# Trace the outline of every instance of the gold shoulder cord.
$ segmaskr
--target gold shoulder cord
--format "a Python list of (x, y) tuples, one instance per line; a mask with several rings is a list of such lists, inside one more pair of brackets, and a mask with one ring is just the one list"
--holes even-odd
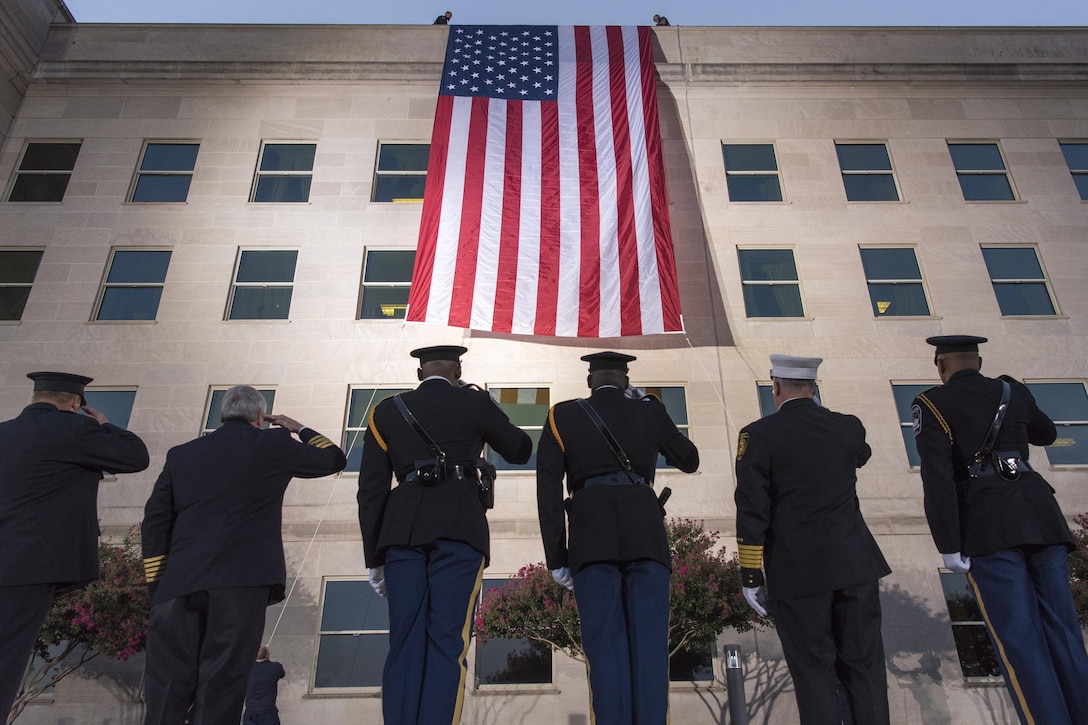
[(549, 409), (548, 420), (550, 429), (559, 446), (561, 451), (565, 453), (565, 446), (557, 428), (554, 417), (554, 414), (555, 406)]
[(924, 393), (920, 393), (917, 397), (922, 401), (933, 414), (949, 438), (950, 442), (954, 439), (949, 425), (935, 405), (926, 397)]
[(368, 428), (383, 451), (388, 452), (388, 445), (381, 436), (376, 426), (375, 419), (374, 417), (377, 406), (376, 405), (372, 407), (368, 416)]

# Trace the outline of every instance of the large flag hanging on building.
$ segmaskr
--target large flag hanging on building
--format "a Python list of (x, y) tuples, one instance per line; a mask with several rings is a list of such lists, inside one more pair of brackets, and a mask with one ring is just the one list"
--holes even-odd
[(496, 332), (551, 336), (609, 337), (678, 331), (682, 329), (663, 168), (650, 31), (649, 27), (454, 26), (450, 32), (430, 151), (422, 218), (407, 319)]

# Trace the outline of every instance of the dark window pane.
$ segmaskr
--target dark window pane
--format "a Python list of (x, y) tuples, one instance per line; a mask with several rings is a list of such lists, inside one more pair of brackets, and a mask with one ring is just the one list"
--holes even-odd
[(426, 172), (428, 165), (428, 159), (430, 146), (426, 144), (381, 144), (378, 162), (378, 171), (415, 171)]
[(877, 174), (863, 174), (859, 175), (844, 175), (843, 179), (845, 191), (848, 201), (888, 201), (893, 202), (899, 200), (898, 194), (893, 177), (889, 175)]
[(1052, 465), (1071, 465), (1088, 463), (1088, 425), (1057, 424), (1057, 438), (1053, 444), (1047, 447), (1047, 455)]
[(297, 254), (297, 250), (285, 250), (281, 251), (243, 251), (240, 258), (236, 281), (241, 283), (252, 282), (292, 282), (294, 277)]
[(1035, 249), (1030, 247), (983, 247), (982, 252), (989, 275), (992, 280), (1033, 279), (1044, 279), (1042, 269)]
[(164, 282), (171, 255), (171, 251), (115, 251), (106, 282), (111, 283), (160, 283)]
[(248, 319), (288, 319), (292, 292), (292, 288), (260, 287), (238, 287), (236, 289), (229, 316), (231, 320)]
[(314, 682), (315, 688), (343, 688), (380, 687), (384, 663), (389, 650), (389, 637), (387, 633), (372, 634), (321, 635)]
[(387, 398), (409, 390), (407, 389), (391, 388), (389, 389), (358, 389), (352, 390), (349, 404), (348, 427), (366, 427), (371, 408)]
[(527, 639), (493, 639), (482, 645), (476, 645), (476, 675), (481, 685), (507, 684), (544, 684), (552, 682), (552, 657), (550, 648), (545, 644)]
[(1073, 179), (1081, 199), (1088, 201), (1088, 174), (1073, 174)]
[(836, 150), (840, 166), (843, 171), (891, 171), (892, 169), (886, 146), (882, 144), (836, 144)]
[[(221, 424), (222, 401), (226, 391), (225, 389), (212, 391), (209, 407), (209, 413), (205, 423), (205, 429), (210, 430), (218, 428)], [(275, 394), (275, 390), (259, 390), (266, 402), (266, 413), (272, 413)], [(261, 427), (268, 428), (269, 424), (267, 422)]]
[(12, 251), (0, 251), (0, 284), (23, 283), (32, 283), (36, 277), (36, 273), (44, 252), (36, 250), (14, 250)]
[(97, 320), (155, 320), (162, 292), (162, 287), (140, 287), (136, 288), (120, 287), (110, 287), (104, 290)]
[(861, 248), (860, 252), (866, 278), (870, 280), (921, 280), (921, 275), (914, 249), (910, 248)]
[(1082, 383), (1028, 383), (1028, 388), (1035, 398), (1039, 408), (1055, 421), (1088, 421), (1088, 395)]
[(30, 287), (0, 287), (0, 320), (11, 321), (16, 320), (20, 320), (25, 308), (31, 289)]
[(1045, 284), (1039, 283), (994, 283), (994, 289), (1002, 315), (1010, 316), (1023, 315), (1054, 315), (1055, 311)]
[(746, 171), (777, 171), (777, 166), (773, 144), (737, 144), (735, 145), (723, 145), (723, 158), (727, 172)]
[(688, 424), (685, 389), (681, 387), (653, 387), (645, 388), (646, 392), (657, 396), (663, 403), (671, 419), (680, 427)]
[(761, 417), (765, 417), (778, 411), (774, 402), (773, 389), (771, 385), (757, 385), (757, 391)]
[(200, 144), (174, 144), (152, 143), (146, 146), (140, 169), (144, 171), (193, 171)]
[(792, 250), (738, 250), (741, 272), (741, 278), (745, 281), (796, 281), (798, 277)]
[(530, 438), (532, 442), (533, 450), (529, 460), (523, 464), (517, 464), (509, 463), (496, 453), (488, 446), (486, 456), (487, 460), (495, 466), (499, 470), (535, 470), (536, 465), (537, 449), (542, 431), (538, 429), (536, 430), (526, 430), (525, 432)]
[(264, 147), (260, 169), (262, 171), (312, 171), (316, 148), (316, 144), (269, 144)]
[(747, 286), (743, 287), (746, 312), (747, 317), (803, 317), (803, 312), (799, 289), (796, 285), (781, 284), (772, 286)]
[(984, 143), (982, 144), (949, 144), (949, 149), (955, 168), (959, 171), (1002, 171), (1006, 169), (997, 145), (992, 143)]
[(410, 289), (406, 287), (364, 287), (360, 307), (359, 319), (405, 319)]
[(43, 174), (19, 173), (8, 200), (12, 202), (62, 202), (71, 174)]
[(982, 622), (983, 618), (977, 603), (974, 592), (965, 574), (952, 572), (941, 572), (939, 576), (949, 613), (950, 622)]
[(142, 175), (138, 178), (131, 201), (144, 203), (153, 202), (186, 202), (192, 179), (192, 175)]
[(136, 390), (120, 391), (105, 391), (90, 389), (86, 389), (84, 395), (88, 406), (101, 412), (106, 416), (110, 423), (122, 428), (128, 429), (131, 414), (136, 394)]
[(320, 629), (324, 632), (368, 630), (385, 630), (389, 628), (388, 607), (385, 600), (374, 592), (368, 581), (360, 580), (327, 581)]
[(261, 176), (258, 180), (254, 195), (254, 202), (307, 202), (311, 184), (311, 176)]
[(372, 251), (367, 254), (364, 276), (364, 282), (410, 282), (414, 265), (415, 251)]
[(423, 199), (426, 181), (424, 176), (378, 176), (375, 183), (374, 202), (388, 202), (410, 200), (414, 201)]
[(69, 171), (73, 170), (81, 145), (78, 143), (29, 143), (20, 165), (20, 170), (39, 171)]
[(869, 290), (874, 315), (878, 317), (897, 316), (926, 316), (930, 314), (923, 287), (920, 283), (880, 284), (870, 283)]
[(776, 175), (755, 175), (753, 176), (727, 176), (727, 185), (730, 201), (737, 202), (760, 201), (783, 201), (779, 179)]
[(669, 680), (673, 682), (701, 682), (714, 680), (712, 644), (692, 650), (681, 649), (669, 658)]
[(902, 434), (909, 465), (915, 468), (920, 467), (920, 456), (918, 452), (916, 441), (912, 428), (902, 428)]
[(953, 626), (953, 633), (962, 672), (964, 677), (1001, 677), (1000, 665), (985, 627), (976, 625), (964, 625), (962, 626)]
[(1088, 143), (1061, 143), (1060, 147), (1067, 164), (1071, 170), (1088, 170)]
[(1008, 178), (1003, 174), (997, 175), (984, 174), (980, 175), (962, 175), (958, 177), (965, 201), (1010, 201), (1015, 200)]
[(900, 423), (909, 422), (912, 420), (910, 411), (912, 402), (917, 395), (935, 386), (931, 385), (919, 384), (921, 385), (893, 385), (893, 394)]

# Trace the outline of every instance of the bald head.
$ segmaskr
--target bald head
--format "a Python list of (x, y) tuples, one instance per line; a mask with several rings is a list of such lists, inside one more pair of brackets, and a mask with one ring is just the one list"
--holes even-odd
[(421, 364), (417, 371), (417, 378), (422, 381), (428, 377), (437, 376), (445, 378), (455, 385), (459, 383), (462, 374), (460, 362), (447, 360), (432, 360)]
[(954, 374), (961, 371), (970, 369), (981, 370), (982, 359), (978, 352), (961, 351), (941, 353), (935, 356), (935, 363), (942, 382), (946, 382)]

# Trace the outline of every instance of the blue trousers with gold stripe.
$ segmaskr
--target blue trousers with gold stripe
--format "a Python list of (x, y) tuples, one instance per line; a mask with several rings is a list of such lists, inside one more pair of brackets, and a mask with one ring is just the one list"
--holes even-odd
[(1022, 723), (1038, 725), (1076, 725), (1088, 723), (1088, 657), (1070, 588), (1066, 546), (1023, 547), (972, 557), (968, 578), (974, 589), (996, 651), (1010, 695)]
[(467, 668), (466, 659), (475, 606), (482, 583), (484, 556), (469, 545), (456, 541), (440, 540), (424, 546), (390, 548), (385, 555), (385, 574), (390, 625), (389, 650), (383, 672), (382, 704), (385, 725), (455, 725), (460, 722)]
[(574, 575), (574, 590), (581, 622), (582, 643), (586, 654), (591, 696), (591, 711), (595, 725), (662, 725), (668, 721), (668, 666), (669, 568), (653, 560), (638, 560), (633, 562), (587, 564)]

